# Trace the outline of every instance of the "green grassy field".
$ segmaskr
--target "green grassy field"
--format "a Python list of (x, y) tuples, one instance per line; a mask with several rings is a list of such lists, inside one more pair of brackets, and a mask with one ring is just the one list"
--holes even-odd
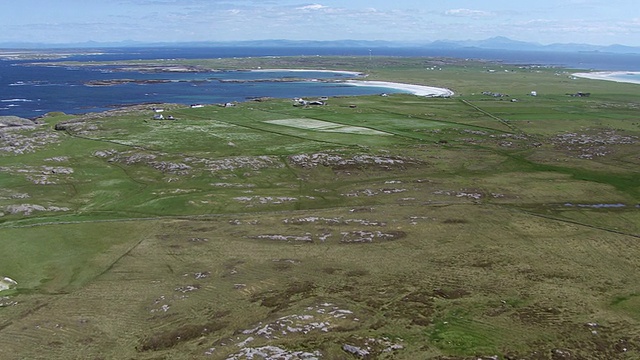
[[(294, 107), (289, 99), (241, 103), (234, 107), (163, 105), (177, 121), (153, 121), (151, 106), (80, 116), (50, 113), (36, 129), (11, 130), (0, 142), (0, 244), (3, 250), (0, 273), (19, 282), (16, 288), (0, 292), (0, 358), (5, 359), (283, 359), (640, 359), (640, 187), (640, 98), (638, 85), (570, 78), (571, 70), (446, 59), (301, 57), (179, 61), (215, 69), (284, 68), (335, 69), (367, 72), (369, 79), (448, 87), (457, 94), (450, 98), (427, 98), (410, 95), (335, 97), (320, 107)], [(30, 145), (26, 151), (13, 151), (16, 142)], [(591, 92), (588, 98), (569, 97), (575, 92)], [(510, 95), (500, 98), (481, 94), (486, 91)]]

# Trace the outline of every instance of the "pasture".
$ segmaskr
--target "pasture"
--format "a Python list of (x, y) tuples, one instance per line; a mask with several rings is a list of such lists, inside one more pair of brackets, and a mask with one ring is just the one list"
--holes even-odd
[[(640, 357), (640, 156), (639, 85), (571, 78), (569, 69), (445, 59), (299, 57), (172, 61), (177, 65), (195, 65), (219, 69), (296, 68), (362, 71), (369, 79), (446, 87), (457, 93), (452, 98), (427, 98), (404, 94), (385, 96), (331, 97), (324, 106), (294, 107), (290, 99), (251, 100), (232, 107), (162, 105), (177, 120), (153, 120), (151, 105), (78, 116), (49, 113), (37, 126), (0, 130), (0, 244), (3, 249), (0, 276), (14, 279), (18, 286), (0, 292), (0, 354), (3, 359), (133, 358), (138, 359), (447, 359), (635, 359)], [(590, 92), (588, 99), (568, 96), (579, 92)]]

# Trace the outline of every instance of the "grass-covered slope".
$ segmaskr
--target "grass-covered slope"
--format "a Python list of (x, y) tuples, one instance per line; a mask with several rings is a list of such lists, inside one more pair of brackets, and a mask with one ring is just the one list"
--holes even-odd
[[(294, 107), (288, 98), (243, 103), (233, 107), (163, 105), (176, 120), (153, 121), (150, 105), (82, 117), (51, 113), (38, 124), (0, 129), (0, 244), (3, 250), (0, 273), (19, 282), (16, 288), (0, 292), (0, 353), (3, 359), (41, 358), (240, 359), (260, 358), (323, 359), (377, 358), (410, 359), (632, 359), (640, 357), (639, 264), (640, 211), (640, 124), (637, 86), (573, 78), (565, 70), (437, 59), (361, 58), (284, 58), (199, 61), (198, 65), (219, 68), (333, 68), (368, 72), (371, 79), (449, 87), (458, 94), (451, 98), (424, 98), (406, 95), (330, 98), (326, 106)], [(591, 97), (570, 97), (577, 92), (591, 92)], [(496, 98), (483, 92), (507, 94)]]

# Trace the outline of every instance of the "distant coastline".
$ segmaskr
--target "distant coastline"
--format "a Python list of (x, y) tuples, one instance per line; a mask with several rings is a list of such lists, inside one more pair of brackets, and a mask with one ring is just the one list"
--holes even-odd
[(607, 71), (603, 72), (582, 72), (571, 74), (576, 77), (589, 79), (596, 80), (602, 80), (618, 82), (636, 84), (640, 84), (640, 72), (620, 71)]
[[(0, 50), (0, 116), (19, 116), (25, 118), (35, 118), (52, 111), (60, 111), (70, 114), (104, 111), (123, 106), (153, 103), (205, 104), (239, 102), (262, 97), (288, 98), (299, 97), (352, 96), (399, 92), (427, 96), (449, 96), (449, 90), (442, 89), (435, 92), (428, 86), (419, 88), (406, 84), (373, 83), (358, 69), (349, 68), (350, 72), (337, 71), (330, 75), (316, 69), (300, 70), (283, 74), (277, 71), (282, 65), (270, 66), (267, 60), (262, 69), (250, 63), (239, 64), (242, 71), (215, 71), (210, 69), (173, 64), (169, 59), (224, 59), (261, 57), (277, 59), (273, 62), (279, 64), (277, 57), (292, 57), (305, 61), (293, 65), (294, 70), (314, 63), (305, 57), (360, 56), (359, 67), (366, 68), (368, 63), (379, 64), (383, 56), (404, 57), (428, 57), (430, 62), (446, 58), (457, 59), (479, 59), (523, 66), (562, 67), (585, 73), (592, 77), (599, 71), (617, 72), (622, 78), (627, 74), (640, 72), (640, 54), (576, 53), (509, 51), (468, 48), (443, 50), (416, 48), (344, 48), (310, 47), (302, 48), (228, 47), (224, 48), (126, 48), (75, 50)], [(610, 81), (632, 81), (606, 77)], [(145, 60), (160, 61), (149, 64)], [(78, 64), (91, 64), (94, 66), (82, 66)], [(627, 75), (631, 80), (635, 80), (633, 75)]]

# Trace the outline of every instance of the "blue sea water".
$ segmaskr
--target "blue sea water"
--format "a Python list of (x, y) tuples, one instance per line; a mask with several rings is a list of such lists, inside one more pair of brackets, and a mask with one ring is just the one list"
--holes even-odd
[[(125, 105), (148, 103), (179, 103), (186, 104), (201, 103), (206, 104), (236, 101), (245, 101), (249, 98), (268, 96), (283, 98), (303, 96), (327, 96), (373, 94), (386, 91), (382, 89), (357, 87), (345, 84), (311, 81), (315, 79), (336, 79), (352, 77), (347, 75), (322, 72), (248, 72), (160, 73), (147, 73), (114, 71), (108, 67), (89, 68), (85, 67), (26, 66), (22, 61), (0, 61), (0, 115), (12, 115), (30, 118), (37, 117), (51, 111), (60, 111), (71, 114), (108, 110)], [(167, 83), (130, 83), (107, 86), (86, 86), (87, 81), (115, 79), (153, 80), (159, 79), (172, 81)], [(267, 81), (284, 78), (308, 79), (308, 81), (284, 82)], [(230, 80), (250, 81), (248, 82), (220, 82)]]
[[(312, 81), (312, 79), (341, 79), (348, 75), (319, 72), (219, 72), (197, 73), (166, 73), (114, 72), (109, 66), (89, 67), (26, 66), (31, 60), (0, 60), (0, 116), (11, 115), (34, 118), (51, 111), (60, 111), (72, 114), (106, 110), (125, 105), (145, 103), (222, 103), (264, 96), (281, 98), (372, 94), (395, 91), (386, 88), (359, 87), (338, 83)], [(81, 50), (94, 55), (78, 55), (68, 57), (60, 61), (101, 61), (147, 59), (176, 59), (219, 58), (265, 56), (319, 56), (334, 55), (367, 56), (371, 53), (377, 56), (431, 56), (496, 60), (514, 64), (534, 64), (558, 66), (581, 69), (640, 71), (640, 54), (621, 55), (604, 53), (556, 53), (468, 49), (440, 50), (413, 48), (382, 48), (376, 49), (354, 48), (302, 48), (230, 47), (225, 48), (133, 48)], [(161, 79), (172, 82), (148, 84), (129, 83), (110, 86), (86, 86), (86, 82), (96, 80), (126, 79), (140, 80)], [(265, 81), (255, 82), (220, 82), (226, 80), (271, 80), (288, 77), (300, 78), (308, 81), (290, 82)]]

